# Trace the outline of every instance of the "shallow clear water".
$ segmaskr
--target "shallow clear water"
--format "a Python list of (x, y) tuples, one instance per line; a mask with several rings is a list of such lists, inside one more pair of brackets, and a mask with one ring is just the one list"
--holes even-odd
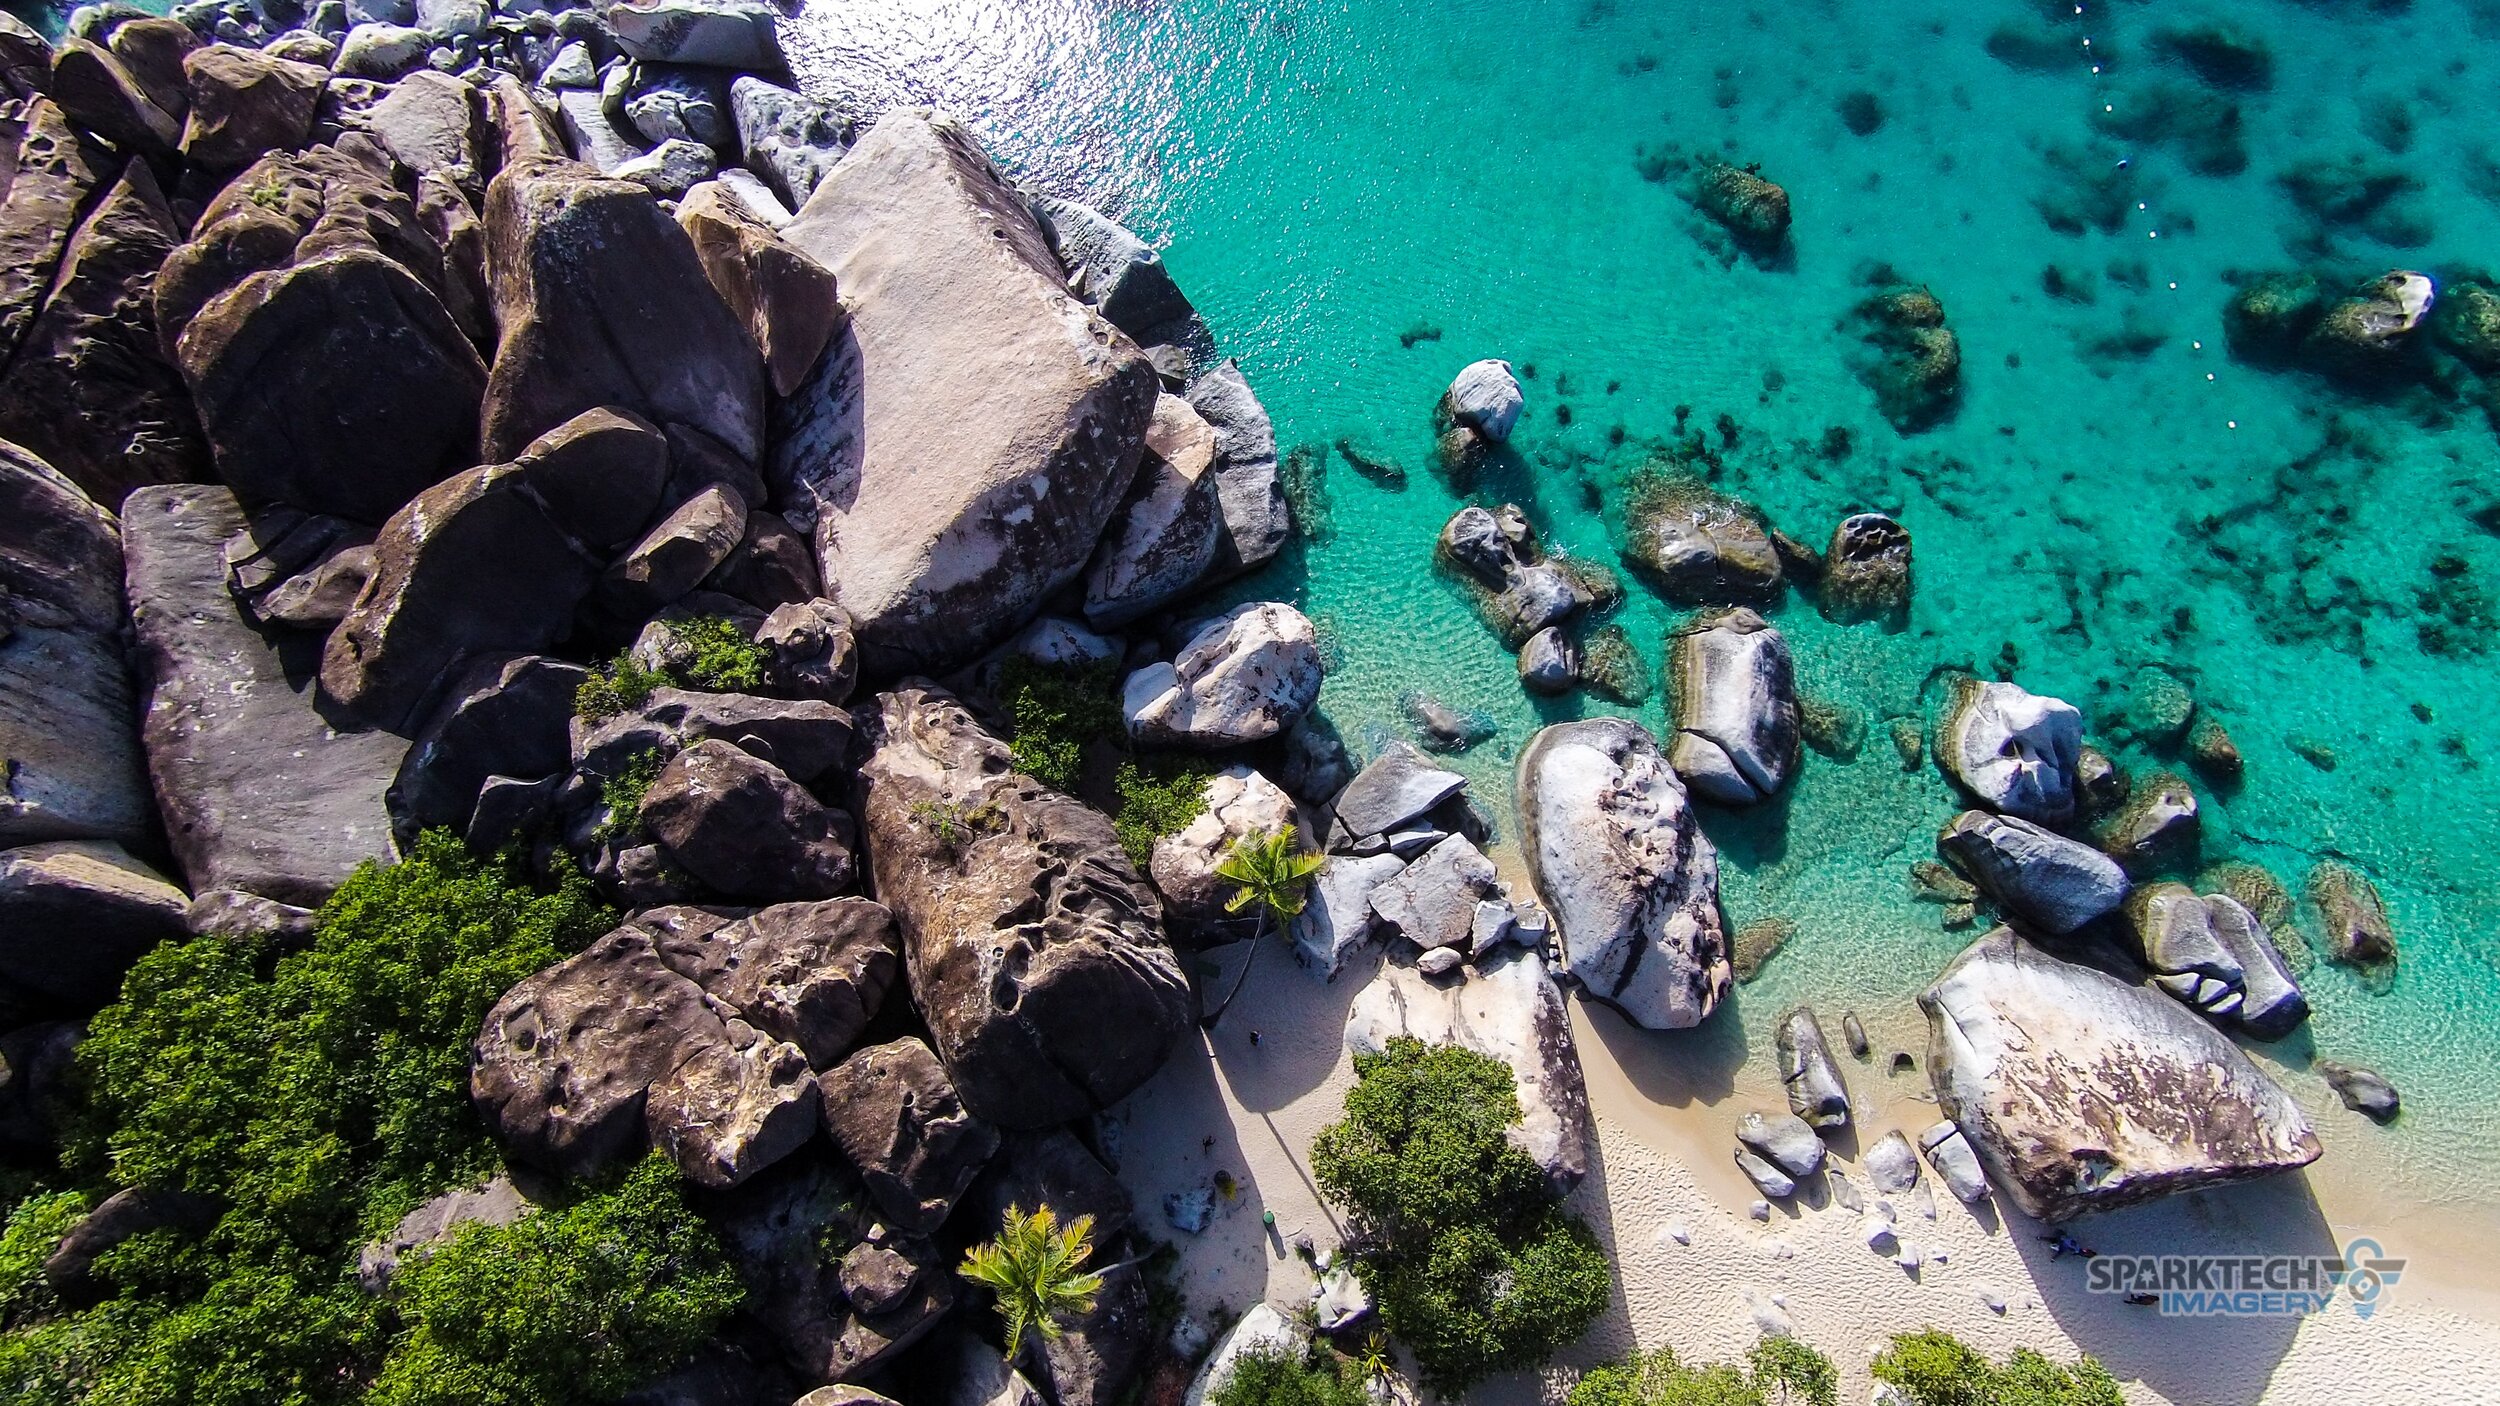
[[(2500, 126), (2483, 101), (2500, 62), (2500, 4), (2120, 4), (2051, 26), (2033, 5), (1509, 3), (841, 3), (805, 9), (793, 25), (801, 74), (945, 105), (974, 120), (1012, 167), (1111, 208), (1150, 238), (1265, 399), (1286, 446), (1350, 441), (1409, 470), (1404, 491), (1385, 491), (1328, 454), (1332, 536), (1243, 590), (1298, 599), (1334, 644), (1324, 707), (1357, 744), (1395, 734), (1410, 690), (1492, 717), (1501, 731), (1460, 763), (1506, 824), (1509, 763), (1533, 727), (1582, 705), (1531, 706), (1504, 649), (1430, 563), (1435, 532), (1462, 499), (1428, 469), (1430, 406), (1459, 365), (1486, 355), (1534, 368), (1519, 471), (1479, 485), (1479, 498), (1520, 501), (1555, 543), (1612, 564), (1619, 481), (1648, 440), (1733, 417), (1722, 485), (1817, 546), (1849, 510), (1893, 510), (1916, 535), (1917, 597), (1907, 632), (1828, 625), (1799, 597), (1770, 612), (1792, 642), (1806, 691), (1865, 715), (1865, 748), (1847, 765), (1810, 753), (1790, 802), (1767, 816), (1714, 815), (1731, 921), (1786, 916), (1799, 935), (1737, 1003), (1758, 1054), (1770, 1015), (1797, 998), (1897, 1011), (1965, 940), (1910, 897), (1905, 873), (1956, 807), (1933, 770), (1904, 774), (1882, 720), (1931, 713), (1920, 687), (1937, 666), (1973, 666), (2114, 717), (2136, 668), (2156, 662), (2186, 674), (2247, 755), (2246, 785), (2205, 799), (2205, 856), (2262, 862), (2296, 891), (2315, 856), (2343, 856), (2377, 878), (2404, 943), (2401, 979), (2382, 997), (2321, 966), (2309, 1033), (2269, 1050), (2305, 1102), (2329, 1101), (2307, 1051), (2378, 1064), (2404, 1088), (2409, 1115), (2363, 1154), (2395, 1161), (2412, 1196), (2465, 1199), (2500, 1138), (2499, 1062), (2500, 737), (2490, 619), (2453, 582), (2491, 592), (2500, 546), (2471, 516), (2500, 498), (2500, 444), (2481, 409), (2424, 395), (2359, 401), (2311, 377), (2244, 367), (2221, 350), (2225, 272), (2335, 259), (2358, 275), (2406, 265), (2444, 274), (2493, 258)], [(1965, 400), (1949, 424), (1906, 438), (1880, 418), (1837, 326), (1878, 260), (1938, 293), (1964, 346)], [(2218, 15), (2270, 45), (2272, 88), (2241, 93), (2246, 170), (2198, 176), (2175, 143), (2133, 142), (2095, 128), (2205, 90), (2150, 42), (2159, 27)], [(1645, 179), (1635, 154), (1664, 144), (1761, 165), (1794, 199), (1794, 260), (1774, 268), (1724, 256), (1672, 184)], [(2367, 232), (2304, 218), (2277, 177), (2304, 161), (2350, 154), (2411, 175), (2420, 187)], [(1654, 672), (1677, 613), (1628, 578), (1627, 622)], [(2046, 71), (1992, 58), (1987, 36), (2010, 21), (2051, 36)], [(2088, 198), (2110, 205), (2114, 230), (2056, 233), (2043, 211)], [(1836, 104), (1854, 90), (1877, 94), (1883, 125), (1853, 135)], [(2091, 301), (2044, 292), (2051, 263)], [(1836, 425), (1853, 447), (1837, 460), (1817, 448)], [(2436, 558), (2465, 563), (2439, 596)]]

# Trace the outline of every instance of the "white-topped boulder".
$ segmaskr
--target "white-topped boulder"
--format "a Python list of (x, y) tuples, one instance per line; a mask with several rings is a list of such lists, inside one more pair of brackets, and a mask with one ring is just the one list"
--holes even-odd
[(1299, 610), (1278, 602), (1255, 602), (1235, 608), (1200, 627), (1171, 662), (1157, 662), (1131, 673), (1123, 688), (1123, 710), (1130, 736), (1142, 744), (1208, 750), (1226, 748), (1275, 737), (1301, 719), (1317, 699), (1323, 672), (1314, 626)]
[(1444, 396), (1443, 409), (1451, 419), (1496, 442), (1506, 441), (1525, 406), (1524, 393), (1507, 360), (1485, 359), (1462, 368)]
[(1937, 735), (1937, 762), (1948, 778), (1988, 809), (2046, 826), (2063, 826), (2075, 816), (2077, 801), (2077, 772), (2082, 746), (2082, 716), (2073, 706), (2058, 699), (2036, 695), (2012, 683), (1959, 679)]

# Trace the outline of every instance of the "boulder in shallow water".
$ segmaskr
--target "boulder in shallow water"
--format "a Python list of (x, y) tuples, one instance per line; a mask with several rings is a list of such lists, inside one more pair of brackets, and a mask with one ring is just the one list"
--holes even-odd
[(1752, 805), (1767, 800), (1784, 786), (1797, 764), (1801, 740), (1792, 656), (1782, 635), (1754, 610), (1742, 608), (1704, 614), (1676, 633), (1668, 666), (1675, 732), (1668, 760), (1689, 788), (1703, 798), (1727, 805)]
[(1961, 394), (1961, 353), (1957, 336), (1947, 325), (1943, 304), (1925, 287), (1887, 289), (1864, 300), (1843, 323), (1844, 329), (1855, 332), (1864, 346), (1855, 363), (1859, 379), (1875, 393), (1879, 409), (1899, 432), (1906, 435), (1929, 429), (1949, 418), (1958, 407)]
[(2323, 927), (2324, 949), (2331, 960), (2363, 967), (2392, 967), (2397, 958), (2397, 940), (2375, 884), (2357, 869), (2340, 861), (2322, 860), (2312, 869), (2307, 882), (2308, 896), (2317, 909)]
[(1768, 530), (1750, 508), (1689, 478), (1655, 479), (1635, 490), (1628, 508), (1625, 559), (1650, 578), (1670, 601), (1684, 605), (1763, 603), (1776, 599), (1783, 579), (1780, 559)]
[(1315, 631), (1309, 619), (1288, 604), (1255, 601), (1236, 608), (1198, 628), (1170, 663), (1153, 663), (1129, 675), (1123, 687), (1122, 708), (1130, 736), (1144, 745), (1216, 750), (1275, 737), (1299, 721), (1317, 699), (1323, 673)]
[(2073, 820), (2078, 808), (2078, 770), (2082, 749), (2082, 718), (2078, 710), (2063, 701), (2030, 693), (2014, 683), (1957, 678), (1936, 736), (1936, 761), (1947, 777), (1986, 808), (2043, 826), (2062, 826)]
[(1790, 199), (1784, 188), (1762, 176), (1756, 166), (1738, 166), (1718, 160), (1703, 160), (1693, 172), (1689, 194), (1695, 206), (1727, 230), (1742, 247), (1760, 257), (1775, 254), (1787, 243), (1791, 220)]
[(2203, 900), (2217, 938), (2241, 968), (2245, 992), (2239, 1015), (2240, 1025), (2260, 1041), (2280, 1039), (2307, 1019), (2310, 1007), (2284, 955), (2254, 915), (2235, 899), (2224, 894), (2207, 894)]
[(1345, 1044), (1355, 1054), (1383, 1053), (1394, 1038), (1413, 1038), (1429, 1045), (1459, 1045), (1508, 1065), (1516, 1080), (1523, 1121), (1510, 1129), (1507, 1136), (1541, 1166), (1555, 1186), (1567, 1189), (1585, 1177), (1593, 1137), (1586, 1088), (1567, 1009), (1539, 954), (1513, 948), (1487, 958), (1468, 981), (1445, 985), (1430, 982), (1414, 969), (1390, 964), (1356, 997), (1346, 1021)]
[(1182, 394), (1214, 430), (1218, 449), (1215, 477), (1223, 525), (1218, 555), (1208, 579), (1225, 580), (1265, 564), (1281, 550), (1293, 529), (1280, 473), (1276, 439), (1272, 422), (1234, 360), (1226, 358), (1190, 381)]
[(1896, 628), (1905, 622), (1913, 586), (1911, 536), (1905, 527), (1888, 515), (1870, 512), (1851, 515), (1836, 526), (1823, 558), (1824, 572), (1816, 588), (1818, 605), (1826, 618), (1842, 623), (1881, 620)]
[(2327, 302), (2303, 343), (2304, 356), (2322, 366), (2345, 375), (2366, 378), (2387, 372), (2412, 340), (2412, 335), (2430, 316), (2438, 293), (2431, 277), (2417, 272), (2397, 269), (2361, 286), (2348, 296)]
[(2246, 975), (2235, 952), (2221, 940), (2205, 900), (2184, 884), (2166, 882), (2143, 885), (2130, 894), (2125, 907), (2137, 951), (2158, 987), (2218, 1023), (2232, 1023), (2239, 1017), (2245, 997)]
[(2392, 1121), (2401, 1110), (2400, 1096), (2394, 1085), (2375, 1070), (2330, 1059), (2319, 1059), (2313, 1067), (2326, 1079), (2346, 1108), (2360, 1112), (2382, 1124)]
[(1846, 1127), (1851, 1119), (1849, 1093), (1818, 1019), (1811, 1008), (1800, 1006), (1784, 1015), (1774, 1035), (1781, 1074), (1792, 1112), (1819, 1131)]
[(1547, 696), (1557, 696), (1567, 692), (1578, 683), (1581, 667), (1581, 652), (1577, 643), (1559, 627), (1548, 627), (1535, 634), (1520, 649), (1517, 659), (1517, 671), (1523, 687), (1531, 692)]
[(2120, 866), (2096, 850), (2025, 821), (1974, 810), (1961, 813), (1940, 835), (1937, 849), (1996, 902), (2010, 919), (2052, 935), (2064, 935), (2117, 908), (2128, 894), (2128, 881)]
[(1941, 1108), (1957, 1124), (1995, 1181), (2029, 1214), (2054, 1223), (2076, 1215), (2306, 1166), (2321, 1154), (2320, 1142), (2295, 1103), (2219, 1031), (2166, 997), (2093, 968), (2058, 960), (2000, 927), (1973, 943), (1918, 999), (1932, 1027), (1929, 1066)]
[(2131, 874), (2141, 876), (2164, 871), (2185, 871), (2194, 869), (2199, 843), (2199, 802), (2186, 780), (2169, 771), (2156, 771), (2131, 782), (2126, 800), (2095, 829), (2096, 842)]
[(1159, 387), (1152, 365), (1125, 336), (1067, 295), (1057, 259), (1031, 215), (965, 127), (920, 110), (889, 112), (826, 178), (784, 237), (834, 271), (851, 314), (851, 329), (822, 360), (801, 395), (782, 405), (771, 475), (787, 512), (813, 525), (828, 593), (849, 611), (871, 676), (941, 669), (974, 657), (1025, 622), (1048, 596), (1078, 577), (1135, 476)]
[(1525, 406), (1524, 394), (1507, 360), (1489, 359), (1471, 363), (1460, 371), (1440, 402), (1443, 415), (1495, 443), (1506, 441)]
[(882, 695), (861, 719), (863, 753), (855, 790), (879, 897), (893, 908), (901, 927), (914, 1000), (967, 1108), (1004, 1128), (1036, 1128), (1084, 1115), (1118, 1101), (1153, 1074), (1189, 1022), (1191, 993), (1161, 929), (1160, 905), (1130, 865), (1106, 817), (1011, 770), (1006, 746), (982, 732), (958, 701), (933, 687), (909, 687)]
[(1558, 927), (1565, 970), (1589, 997), (1614, 1005), (1636, 1024), (1651, 1029), (1687, 1028), (1706, 1018), (1728, 991), (1734, 976), (1719, 901), (1717, 851), (1699, 828), (1684, 789), (1650, 734), (1633, 721), (1608, 717), (1549, 726), (1535, 735), (1519, 756), (1517, 788), (1521, 847), (1537, 893)]

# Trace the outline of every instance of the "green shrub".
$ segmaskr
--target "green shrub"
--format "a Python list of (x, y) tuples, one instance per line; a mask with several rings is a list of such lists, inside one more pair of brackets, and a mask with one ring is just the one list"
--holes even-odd
[(1503, 1131), (1520, 1116), (1512, 1073), (1501, 1063), (1470, 1051), (1399, 1039), (1383, 1054), (1357, 1057), (1358, 1083), (1347, 1094), (1345, 1118), (1320, 1132), (1311, 1155), (1321, 1192), (1350, 1213), (1356, 1231), (1350, 1249), (1356, 1272), (1377, 1301), (1384, 1325), (1415, 1352), (1425, 1382), (1453, 1396), (1495, 1372), (1538, 1365), (1584, 1332), (1603, 1310), (1609, 1294), (1610, 1268), (1588, 1227), (1565, 1212), (1535, 1162), (1508, 1141)]
[(594, 668), (576, 691), (575, 708), (577, 715), (586, 720), (596, 722), (634, 710), (647, 702), (656, 689), (672, 682), (666, 671), (643, 669), (628, 651), (622, 651), (606, 664)]
[(1211, 766), (1195, 759), (1142, 766), (1133, 761), (1122, 763), (1114, 783), (1119, 802), (1114, 824), (1122, 847), (1141, 872), (1147, 867), (1156, 840), (1184, 829), (1205, 810), (1207, 784), (1213, 773)]
[(656, 1155), (643, 1160), (615, 1189), (502, 1226), (470, 1225), (431, 1255), (408, 1266), (394, 1284), (407, 1329), (366, 1400), (373, 1406), (566, 1406), (607, 1401), (684, 1362), (740, 1300), (741, 1290), (714, 1233), (688, 1210), (674, 1165)]
[(1998, 1365), (1950, 1334), (1933, 1328), (1914, 1334), (1899, 1334), (1870, 1364), (1874, 1377), (1899, 1389), (1916, 1406), (2122, 1406), (2123, 1397), (2114, 1376), (2088, 1355), (2063, 1368), (2031, 1348), (2017, 1349), (2004, 1365)]
[(10, 1212), (0, 1233), (0, 1326), (24, 1309), (43, 1303), (50, 1298), (41, 1275), (42, 1265), (87, 1209), (87, 1198), (73, 1190), (28, 1195)]
[(1207, 1396), (1208, 1406), (1371, 1406), (1369, 1397), (1349, 1366), (1324, 1349), (1310, 1358), (1272, 1348), (1242, 1353), (1222, 1385)]
[(641, 835), (642, 824), (639, 812), (644, 797), (666, 765), (656, 748), (649, 748), (633, 755), (602, 784), (601, 801), (606, 814), (594, 832), (597, 839), (604, 841), (624, 841)]
[[(38, 1320), (0, 1333), (0, 1399), (88, 1401), (126, 1406), (282, 1406), (350, 1400), (388, 1351), (386, 1311), (352, 1277), (357, 1247), (426, 1196), (492, 1169), (497, 1158), (468, 1098), (469, 1047), (489, 1006), (514, 984), (605, 931), (615, 921), (576, 873), (541, 893), (504, 862), (475, 859), (453, 836), (428, 831), (399, 865), (361, 867), (326, 904), (309, 948), (286, 953), (264, 937), (207, 937), (160, 946), (141, 958), (77, 1052), (85, 1105), (73, 1112), (66, 1163), (93, 1194), (115, 1185), (193, 1190), (222, 1197), (227, 1213), (205, 1235), (141, 1234), (105, 1256), (99, 1267), (116, 1296), (95, 1310)], [(8, 1242), (29, 1255), (57, 1204), (29, 1202), (12, 1215)]]
[(1078, 668), (1055, 667), (1012, 656), (1002, 664), (996, 697), (1012, 722), (1011, 757), (1014, 767), (1055, 790), (1073, 794), (1078, 788), (1086, 745), (1124, 739), (1125, 725), (1116, 697), (1118, 666), (1110, 662)]
[(1571, 1390), (1565, 1406), (1833, 1406), (1837, 1398), (1837, 1371), (1827, 1357), (1790, 1337), (1771, 1337), (1759, 1341), (1749, 1354), (1747, 1368), (1724, 1363), (1694, 1366), (1683, 1363), (1669, 1347), (1589, 1371)]
[(716, 616), (700, 616), (670, 622), (668, 629), (691, 651), (691, 657), (677, 672), (688, 687), (714, 692), (747, 692), (763, 686), (769, 654), (765, 647), (748, 639), (730, 619)]

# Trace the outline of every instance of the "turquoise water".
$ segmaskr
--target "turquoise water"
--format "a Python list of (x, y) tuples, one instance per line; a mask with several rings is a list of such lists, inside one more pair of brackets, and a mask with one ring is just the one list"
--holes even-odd
[[(1409, 471), (1392, 492), (1326, 455), (1332, 535), (1244, 590), (1298, 600), (1332, 643), (1324, 707), (1357, 744), (1395, 734), (1411, 690), (1490, 716), (1501, 731), (1461, 761), (1504, 825), (1514, 754), (1536, 724), (1589, 705), (1531, 706), (1506, 652), (1430, 562), (1435, 531), (1463, 499), (1428, 469), (1431, 404), (1461, 364), (1490, 355), (1533, 369), (1518, 470), (1480, 485), (1480, 498), (1519, 500), (1556, 545), (1613, 564), (1621, 481), (1655, 438), (1733, 418), (1721, 484), (1816, 546), (1847, 511), (1895, 511), (1916, 536), (1917, 595), (1906, 632), (1828, 625), (1798, 596), (1771, 612), (1794, 646), (1805, 691), (1864, 715), (1869, 735), (1853, 763), (1810, 754), (1789, 804), (1769, 816), (1714, 815), (1731, 921), (1786, 916), (1799, 935), (1737, 1004), (1758, 1056), (1769, 1017), (1794, 998), (1898, 1010), (1965, 940), (1909, 895), (1905, 873), (1955, 807), (1935, 772), (1903, 773), (1883, 719), (1930, 716), (1920, 686), (1938, 666), (1971, 666), (2114, 716), (2142, 664), (2185, 673), (2248, 758), (2245, 786), (2205, 800), (2205, 856), (2259, 861), (2296, 890), (2314, 857), (2343, 856), (2377, 878), (2404, 944), (2401, 978), (2379, 997), (2336, 969), (2313, 972), (2311, 1030), (2273, 1051), (2299, 1071), (2307, 1049), (2381, 1066), (2404, 1088), (2409, 1115), (2361, 1152), (2394, 1161), (2411, 1196), (2467, 1201), (2500, 1140), (2500, 968), (2500, 733), (2489, 609), (2500, 546), (2471, 516), (2500, 499), (2500, 444), (2481, 410), (2422, 394), (2361, 400), (2310, 376), (2245, 367), (2222, 350), (2226, 273), (2332, 259), (2360, 275), (2405, 265), (2444, 274), (2493, 258), (2500, 126), (2485, 102), (2500, 62), (2500, 3), (2099, 5), (2052, 28), (2030, 4), (1273, 3), (819, 4), (797, 20), (801, 73), (949, 106), (973, 120), (1014, 168), (1111, 208), (1150, 237), (1272, 410), (1284, 445), (1350, 442)], [(1964, 403), (1944, 427), (1905, 438), (1880, 417), (1837, 326), (1879, 261), (1938, 294), (1964, 347)], [(2240, 93), (2245, 171), (2197, 175), (2180, 143), (2134, 142), (2099, 130), (2212, 91), (2155, 52), (2154, 29), (2210, 16), (2234, 20), (2271, 48), (2272, 88)], [(1723, 255), (1672, 185), (1645, 179), (1637, 155), (1667, 146), (1760, 165), (1794, 200), (1794, 259), (1774, 268)], [(2304, 218), (2279, 176), (2346, 153), (2412, 175), (2419, 187), (2361, 230)], [(1677, 613), (1628, 578), (1627, 624), (1654, 673)], [(2008, 22), (2046, 34), (2045, 71), (1992, 58), (1987, 37)], [(1851, 92), (1875, 93), (1885, 120), (1858, 136), (1838, 109)], [(2060, 234), (2047, 215), (2082, 203), (2114, 226)], [(2048, 265), (2091, 302), (2044, 291)], [(2315, 1075), (2293, 1074), (2304, 1101), (2329, 1100)], [(1836, 460), (1819, 449), (1834, 426), (1852, 447)]]

